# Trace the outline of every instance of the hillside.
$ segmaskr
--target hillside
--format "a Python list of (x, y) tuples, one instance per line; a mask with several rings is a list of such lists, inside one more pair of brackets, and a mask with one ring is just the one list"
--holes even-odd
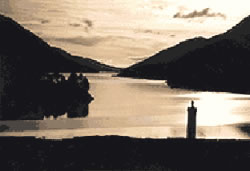
[(0, 56), (6, 56), (16, 61), (14, 62), (22, 63), (22, 68), (30, 71), (34, 70), (45, 72), (56, 72), (54, 71), (63, 72), (70, 72), (75, 71), (80, 72), (88, 72), (111, 71), (117, 71), (116, 68), (105, 65), (93, 60), (86, 58), (76, 57), (71, 55), (63, 50), (58, 48), (52, 47), (45, 42), (40, 38), (24, 28), (13, 20), (0, 14)]
[(187, 40), (175, 46), (162, 51), (151, 57), (143, 61), (121, 71), (119, 75), (131, 77), (155, 79), (166, 79), (169, 86), (174, 87), (200, 90), (221, 91), (225, 91), (246, 93), (250, 93), (250, 82), (247, 78), (247, 74), (250, 73), (250, 16), (242, 20), (241, 22), (231, 29), (224, 33), (213, 37), (209, 39), (197, 38)]
[[(65, 78), (57, 73), (60, 72), (88, 72), (111, 71), (117, 71), (117, 68), (112, 67), (100, 63), (91, 59), (74, 56), (71, 55), (65, 51), (49, 45), (40, 38), (24, 28), (10, 18), (0, 15), (0, 119), (3, 120), (28, 119), (42, 119), (45, 115), (58, 117), (66, 112), (76, 114), (77, 109), (82, 113), (78, 116), (87, 116), (88, 112), (88, 105), (93, 99), (89, 92), (89, 84), (86, 78), (76, 78), (75, 81), (67, 81), (62, 79)], [(47, 74), (52, 73), (51, 77)]]
[(121, 71), (120, 76), (128, 76), (140, 78), (140, 77), (144, 78), (157, 79), (165, 79), (167, 75), (161, 74), (164, 73), (168, 64), (182, 58), (182, 56), (198, 48), (203, 47), (207, 44), (206, 39), (201, 37), (197, 38), (191, 39), (181, 42), (177, 45), (168, 49), (161, 51), (153, 56), (142, 61), (134, 65)]

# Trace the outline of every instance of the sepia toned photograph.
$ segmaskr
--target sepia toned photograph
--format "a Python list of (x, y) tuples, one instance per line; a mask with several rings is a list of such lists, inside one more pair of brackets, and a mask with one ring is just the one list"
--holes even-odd
[(202, 0), (0, 0), (0, 171), (73, 171), (96, 170), (209, 171), (233, 171), (250, 170), (250, 15), (250, 0), (212, 0), (208, 1)]

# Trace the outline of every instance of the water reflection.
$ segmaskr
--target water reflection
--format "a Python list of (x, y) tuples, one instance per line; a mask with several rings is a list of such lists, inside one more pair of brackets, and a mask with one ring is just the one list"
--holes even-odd
[(225, 93), (203, 92), (200, 92), (198, 93), (189, 94), (183, 95), (178, 95), (181, 97), (188, 97), (196, 100), (195, 104), (198, 108), (197, 123), (200, 126), (214, 126), (223, 125), (234, 124), (248, 121), (247, 118), (242, 115), (242, 111), (239, 110), (244, 107), (244, 102), (250, 100), (250, 96), (248, 95), (235, 94)]
[[(34, 135), (40, 137), (45, 136), (51, 138), (71, 138), (77, 136), (106, 135), (120, 135), (140, 137), (162, 138), (171, 137), (185, 137), (186, 133), (186, 124), (187, 108), (191, 100), (195, 100), (195, 105), (198, 109), (197, 116), (197, 125), (198, 123), (197, 134), (198, 138), (238, 138), (242, 139), (249, 138), (250, 108), (250, 95), (246, 95), (227, 93), (199, 92), (176, 89), (171, 89), (161, 81), (153, 81), (114, 77), (110, 74), (86, 74), (90, 84), (90, 93), (95, 97), (94, 101), (90, 103), (88, 117), (84, 118), (65, 118), (60, 118), (53, 120), (31, 121), (34, 124), (28, 123), (24, 123), (30, 128), (23, 128), (24, 131), (20, 132), (12, 131), (14, 127), (22, 131), (22, 123), (16, 121), (10, 122), (0, 122), (8, 126), (10, 130), (0, 133), (1, 136), (29, 136)], [(70, 104), (75, 111), (79, 111), (83, 110), (83, 106), (74, 107), (75, 102), (69, 100)], [(70, 110), (62, 107), (64, 113)], [(65, 74), (67, 80), (69, 74)], [(76, 104), (83, 104), (77, 101)], [(63, 95), (68, 93), (64, 91)]]

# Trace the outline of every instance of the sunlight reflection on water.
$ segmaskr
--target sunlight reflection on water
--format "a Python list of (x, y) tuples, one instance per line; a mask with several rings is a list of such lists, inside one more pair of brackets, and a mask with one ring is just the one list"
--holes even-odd
[(142, 80), (126, 78), (112, 77), (113, 73), (102, 73), (100, 74), (86, 74), (90, 83), (90, 93), (94, 96), (95, 100), (90, 105), (88, 118), (81, 118), (69, 119), (64, 116), (55, 120), (51, 119), (40, 121), (1, 121), (0, 124), (7, 125), (10, 129), (0, 132), (0, 136), (33, 136), (51, 138), (71, 138), (75, 136), (108, 135), (120, 135), (138, 137), (162, 138), (171, 137), (185, 137), (186, 131), (186, 126), (187, 108), (190, 104), (191, 99), (195, 101), (195, 105), (198, 109), (197, 114), (197, 123), (198, 127), (197, 134), (197, 138), (233, 138), (242, 139), (249, 138), (248, 134), (240, 129), (238, 125), (245, 123), (250, 123), (250, 95), (246, 95), (227, 93), (203, 92), (199, 92), (177, 89), (170, 89), (165, 83), (165, 81), (153, 80)]
[(243, 111), (239, 111), (241, 107), (245, 105), (246, 101), (249, 103), (250, 97), (249, 95), (234, 94), (228, 93), (203, 92), (202, 92), (198, 93), (182, 95), (179, 96), (183, 97), (188, 97), (193, 99), (197, 99), (195, 104), (198, 109), (197, 121), (198, 125), (205, 126), (213, 126), (220, 125), (231, 124), (249, 121), (249, 118), (247, 118), (243, 115), (241, 115), (237, 112), (245, 112)]

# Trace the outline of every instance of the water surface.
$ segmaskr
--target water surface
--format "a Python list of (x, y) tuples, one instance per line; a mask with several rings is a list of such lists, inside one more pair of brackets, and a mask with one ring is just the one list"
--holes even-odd
[(198, 128), (197, 133), (198, 138), (236, 138), (242, 139), (249, 138), (248, 133), (239, 127), (243, 125), (247, 126), (250, 121), (250, 95), (237, 94), (220, 92), (200, 92), (177, 89), (170, 89), (164, 81), (158, 80), (149, 80), (113, 77), (111, 73), (100, 73), (98, 74), (86, 74), (90, 83), (90, 92), (95, 99), (91, 103), (89, 107), (89, 115), (85, 118), (79, 118), (69, 119), (65, 116), (61, 117), (56, 120), (48, 119), (41, 121), (1, 121), (0, 125), (7, 125), (9, 128), (0, 133), (1, 136), (33, 136), (49, 138), (71, 138), (75, 136), (108, 135), (118, 135), (138, 137), (164, 138), (167, 137), (185, 137), (186, 131), (186, 122), (187, 108), (190, 104), (191, 99), (195, 101), (195, 106), (198, 108), (197, 119)]

